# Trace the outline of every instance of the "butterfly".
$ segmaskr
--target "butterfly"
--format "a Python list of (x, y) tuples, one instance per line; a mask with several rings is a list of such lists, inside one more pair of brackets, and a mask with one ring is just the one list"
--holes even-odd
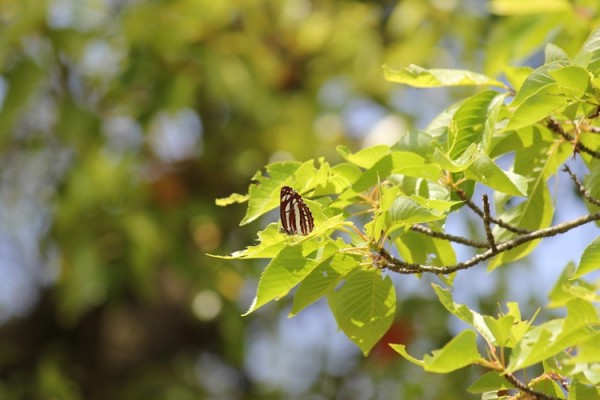
[(295, 190), (287, 186), (282, 186), (280, 194), (280, 216), (283, 228), (288, 235), (308, 235), (314, 229), (314, 219), (310, 210), (301, 197)]

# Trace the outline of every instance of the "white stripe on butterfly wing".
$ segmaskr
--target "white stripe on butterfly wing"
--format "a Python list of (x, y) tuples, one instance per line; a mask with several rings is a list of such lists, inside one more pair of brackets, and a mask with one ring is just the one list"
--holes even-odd
[(293, 204), (293, 221), (292, 221), (294, 229), (293, 229), (295, 234), (302, 232), (302, 219), (301, 208), (298, 199), (294, 199), (296, 200)]

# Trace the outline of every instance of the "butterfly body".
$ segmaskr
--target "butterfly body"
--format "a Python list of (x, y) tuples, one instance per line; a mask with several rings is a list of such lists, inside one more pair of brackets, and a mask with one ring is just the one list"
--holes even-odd
[(314, 229), (314, 219), (310, 210), (301, 197), (295, 190), (288, 186), (284, 186), (281, 188), (280, 199), (280, 216), (283, 228), (286, 233), (290, 235), (308, 235)]

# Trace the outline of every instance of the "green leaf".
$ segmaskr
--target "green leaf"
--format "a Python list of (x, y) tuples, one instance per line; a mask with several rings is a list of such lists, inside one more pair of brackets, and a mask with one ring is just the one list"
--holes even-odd
[(544, 49), (545, 59), (545, 64), (549, 64), (554, 62), (567, 63), (571, 63), (568, 54), (560, 47), (552, 43), (548, 43)]
[(434, 157), (436, 161), (441, 167), (447, 171), (452, 172), (461, 172), (468, 168), (473, 161), (473, 156), (478, 150), (478, 144), (473, 143), (456, 159), (452, 159), (448, 156), (437, 149), (435, 150)]
[(426, 208), (413, 199), (403, 196), (399, 196), (390, 207), (388, 214), (388, 218), (387, 222), (390, 227), (395, 224), (399, 224), (403, 226), (410, 226), (417, 223), (429, 222), (445, 218), (445, 214)]
[(415, 153), (403, 151), (395, 151), (391, 153), (392, 165), (392, 169), (391, 173), (431, 180), (436, 180), (441, 176), (442, 171), (439, 165), (426, 163), (423, 157)]
[(473, 161), (469, 166), (465, 172), (465, 176), (469, 179), (473, 179), (490, 187), (491, 188), (501, 192), (513, 195), (523, 196), (527, 196), (527, 183), (526, 178), (512, 172), (503, 170), (492, 161), (489, 157), (479, 151), (473, 155)]
[(236, 203), (243, 203), (249, 200), (249, 195), (244, 195), (236, 193), (234, 193), (229, 196), (225, 198), (219, 198), (215, 200), (215, 204), (219, 206), (225, 206)]
[(360, 176), (360, 178), (356, 180), (352, 186), (352, 190), (357, 193), (367, 190), (391, 174), (393, 166), (392, 157), (388, 154), (382, 158)]
[(582, 342), (578, 343), (577, 348), (577, 354), (567, 361), (574, 364), (577, 363), (600, 363), (600, 351), (598, 351), (600, 348), (600, 331), (596, 331), (592, 336)]
[(406, 68), (395, 70), (383, 65), (385, 79), (392, 82), (402, 83), (410, 86), (423, 88), (434, 87), (459, 86), (493, 86), (505, 88), (503, 83), (487, 76), (469, 71), (464, 70), (446, 69), (426, 69), (416, 65), (412, 64)]
[(432, 286), (443, 306), (451, 313), (471, 326), (490, 343), (495, 343), (495, 338), (485, 322), (485, 321), (482, 315), (468, 308), (467, 306), (455, 303), (452, 298), (450, 291), (432, 283)]
[(597, 400), (600, 396), (600, 388), (596, 387), (590, 387), (583, 384), (575, 380), (569, 387), (569, 391), (568, 395), (567, 400)]
[(504, 73), (508, 81), (512, 86), (515, 91), (520, 91), (524, 83), (531, 74), (533, 70), (531, 67), (525, 66), (512, 66), (508, 65), (504, 67)]
[(481, 142), (492, 104), (498, 104), (498, 103), (493, 101), (498, 97), (503, 99), (505, 95), (498, 95), (498, 93), (493, 91), (483, 91), (465, 100), (457, 110), (453, 117), (449, 138), (449, 154), (451, 159), (455, 159), (463, 153), (471, 144)]
[(496, 391), (515, 388), (514, 386), (507, 381), (502, 375), (495, 371), (490, 371), (480, 377), (466, 389), (469, 393), (483, 393), (492, 391)]
[(281, 298), (285, 295), (319, 265), (325, 262), (329, 262), (331, 257), (337, 252), (338, 248), (332, 243), (328, 243), (324, 248), (315, 240), (305, 242), (300, 245), (286, 248), (281, 251), (267, 266), (263, 272), (258, 285), (257, 293), (249, 309), (244, 315), (247, 315), (272, 300)]
[(570, 99), (560, 93), (561, 87), (555, 83), (550, 85), (545, 86), (526, 99), (516, 108), (505, 129), (508, 130), (518, 129), (531, 124), (537, 123), (557, 111), (563, 108), (569, 104)]
[(515, 320), (514, 316), (510, 315), (506, 315), (497, 319), (490, 316), (483, 316), (485, 322), (487, 326), (493, 335), (495, 339), (495, 343), (499, 346), (504, 347), (507, 343), (511, 336), (513, 324)]
[(474, 331), (466, 330), (456, 336), (441, 349), (433, 351), (431, 355), (424, 355), (424, 369), (429, 372), (440, 373), (448, 373), (478, 362), (482, 360), (482, 358), (478, 351), (476, 341), (477, 337)]
[[(283, 163), (276, 163), (270, 164), (265, 168), (269, 177), (265, 177), (259, 172), (253, 176), (253, 180), (259, 182), (250, 186), (248, 207), (245, 215), (239, 225), (248, 224), (267, 212), (279, 205), (279, 191), (284, 182), (299, 169), (302, 163), (296, 162), (287, 162)], [(300, 191), (300, 188), (295, 189)]]
[(498, 156), (529, 147), (531, 147), (534, 143), (549, 142), (553, 141), (552, 133), (546, 128), (534, 125), (529, 125), (529, 126), (513, 131), (502, 131), (493, 138), (492, 148), (489, 155), (492, 159), (496, 159)]
[(571, 12), (571, 6), (568, 0), (529, 0), (525, 1), (519, 0), (493, 0), (491, 3), (491, 10), (494, 14), (506, 16), (534, 14), (539, 14), (557, 12)]
[(377, 145), (363, 149), (356, 153), (351, 153), (347, 147), (340, 145), (336, 149), (343, 158), (352, 163), (366, 169), (373, 167), (377, 162), (390, 153), (390, 147), (386, 145)]
[(405, 231), (395, 239), (395, 243), (401, 256), (406, 262), (437, 266), (452, 265), (456, 263), (456, 256), (453, 248), (449, 241), (435, 238), (420, 233), (409, 231)]
[(590, 82), (590, 75), (584, 68), (574, 65), (569, 65), (558, 69), (549, 71), (550, 76), (554, 79), (561, 88), (565, 96), (572, 97), (581, 97), (585, 94)]
[(340, 287), (329, 294), (328, 299), (330, 307), (340, 328), (362, 351), (366, 355), (388, 330), (393, 322), (396, 306), (396, 296), (393, 284), (389, 276), (382, 278), (380, 270), (370, 269), (355, 269), (348, 274)]
[(258, 233), (258, 245), (245, 247), (246, 249), (232, 253), (230, 256), (223, 256), (221, 255), (207, 254), (211, 257), (222, 259), (240, 259), (244, 258), (249, 259), (272, 258), (276, 256), (286, 245), (286, 237), (280, 232), (278, 223), (271, 223), (264, 230)]
[(575, 299), (567, 304), (568, 313), (567, 318), (553, 320), (530, 329), (513, 349), (507, 369), (511, 372), (531, 366), (553, 356), (569, 347), (590, 339), (596, 332), (589, 329), (589, 326), (597, 323), (598, 315), (593, 305), (580, 299)]
[(596, 28), (586, 40), (577, 56), (575, 57), (574, 62), (596, 75), (598, 75), (598, 71), (600, 68), (600, 28)]
[(573, 279), (578, 278), (584, 275), (600, 269), (600, 236), (587, 246), (580, 258), (579, 266), (576, 271), (572, 278)]
[(332, 291), (344, 276), (359, 265), (359, 258), (339, 253), (334, 255), (330, 262), (325, 262), (321, 263), (303, 279), (295, 293), (293, 306), (289, 316), (293, 316), (297, 314), (302, 310), (322, 297)]
[[(556, 141), (546, 145), (540, 144), (516, 152), (514, 169), (515, 173), (529, 177), (528, 186), (528, 198), (523, 202), (511, 208), (505, 208), (503, 202), (498, 199), (499, 195), (495, 194), (497, 216), (511, 225), (531, 230), (536, 230), (548, 227), (552, 220), (554, 213), (552, 201), (546, 182), (549, 177), (555, 173), (559, 167), (572, 153), (567, 146)], [(536, 240), (519, 246), (503, 253), (492, 260), (488, 266), (488, 270), (492, 270), (503, 264), (522, 258), (531, 252), (540, 241)], [(515, 234), (497, 226), (493, 230), (496, 239), (500, 241), (512, 238)]]
[(424, 367), (424, 361), (411, 356), (406, 350), (406, 349), (405, 345), (399, 344), (390, 344), (390, 347), (407, 360), (418, 366), (423, 367)]
[(523, 337), (527, 332), (529, 328), (539, 313), (539, 309), (535, 312), (533, 316), (527, 321), (523, 321), (521, 318), (521, 314), (519, 308), (518, 303), (514, 302), (508, 302), (506, 307), (510, 310), (507, 316), (512, 316), (514, 321), (511, 329), (510, 336), (505, 344), (505, 347), (513, 348)]

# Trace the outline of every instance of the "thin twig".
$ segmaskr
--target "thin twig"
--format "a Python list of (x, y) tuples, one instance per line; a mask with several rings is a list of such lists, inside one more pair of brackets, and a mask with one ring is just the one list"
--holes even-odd
[(547, 119), (547, 125), (550, 130), (559, 135), (574, 145), (574, 153), (580, 152), (584, 152), (590, 155), (595, 158), (600, 158), (600, 152), (598, 152), (589, 148), (576, 139), (571, 135), (565, 131), (561, 125), (558, 122), (551, 118)]
[(586, 189), (569, 167), (565, 164), (563, 168), (563, 171), (567, 172), (570, 176), (571, 178), (574, 182), (580, 194), (589, 202), (595, 205), (600, 206), (600, 200), (597, 199), (592, 196), (590, 192)]
[(505, 373), (504, 376), (505, 379), (512, 384), (521, 391), (529, 394), (540, 400), (560, 400), (559, 398), (540, 392), (536, 391), (532, 389), (523, 382), (518, 379), (511, 373)]
[(408, 263), (394, 257), (383, 248), (375, 249), (386, 261), (383, 267), (395, 272), (403, 274), (413, 274), (427, 272), (444, 275), (460, 270), (466, 269), (495, 256), (496, 254), (507, 251), (531, 241), (560, 234), (590, 222), (600, 220), (600, 211), (592, 214), (586, 215), (573, 220), (561, 223), (554, 226), (534, 231), (497, 244), (497, 253), (491, 249), (476, 255), (466, 261), (447, 266), (437, 266)]
[(491, 219), (489, 200), (487, 194), (483, 194), (482, 199), (483, 197), (484, 212), (483, 221), (485, 229), (488, 242), (490, 247), (493, 252), (497, 253), (497, 250), (494, 236), (493, 235), (490, 224), (490, 217)]
[(411, 226), (411, 230), (422, 233), (429, 236), (439, 239), (447, 240), (468, 246), (476, 248), (489, 249), (490, 245), (487, 243), (473, 240), (463, 237), (441, 232), (434, 231), (426, 226), (416, 224)]
[[(474, 211), (479, 217), (484, 218), (484, 213), (467, 195), (461, 188), (455, 186), (455, 190), (461, 200), (465, 201), (466, 205)], [(513, 226), (505, 222), (501, 219), (490, 216), (490, 221), (512, 232), (520, 234), (527, 234), (533, 231)]]
[(600, 117), (600, 106), (598, 106), (594, 112), (587, 117), (589, 119), (593, 119), (598, 117), (599, 115)]
[(596, 134), (600, 134), (600, 127), (594, 126), (589, 126), (585, 128), (586, 133), (587, 132)]

